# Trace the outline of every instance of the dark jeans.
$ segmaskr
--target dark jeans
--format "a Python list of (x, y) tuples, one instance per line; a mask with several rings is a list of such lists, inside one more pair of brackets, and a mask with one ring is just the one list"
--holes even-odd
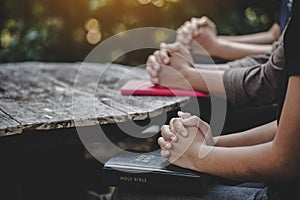
[[(157, 194), (153, 192), (152, 193), (148, 193), (120, 188), (115, 190), (112, 197), (112, 200), (137, 200), (141, 199), (146, 200), (268, 200), (267, 193), (267, 188), (263, 184), (247, 183), (245, 184), (240, 184), (235, 186), (227, 185), (213, 185), (207, 188), (203, 195), (193, 195), (183, 194), (179, 195), (162, 193)], [(177, 186), (180, 187), (180, 182)], [(173, 189), (176, 190), (176, 188)]]

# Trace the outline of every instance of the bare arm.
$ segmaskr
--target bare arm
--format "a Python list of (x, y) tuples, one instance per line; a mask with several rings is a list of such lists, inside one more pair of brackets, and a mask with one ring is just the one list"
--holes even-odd
[(237, 36), (218, 36), (216, 48), (213, 48), (210, 54), (214, 56), (229, 60), (233, 60), (245, 57), (251, 55), (264, 54), (270, 52), (272, 49), (272, 43), (279, 40), (280, 34), (280, 29), (279, 25), (275, 23), (268, 31), (253, 34)]
[[(166, 87), (175, 88), (200, 90), (198, 91), (214, 93), (220, 96), (224, 97), (226, 92), (226, 99), (235, 106), (263, 105), (268, 104), (275, 103), (276, 99), (276, 92), (281, 82), (281, 78), (283, 73), (284, 59), (283, 45), (281, 43), (269, 59), (267, 63), (253, 67), (234, 68), (226, 70), (229, 66), (228, 64), (220, 65), (212, 65), (208, 64), (204, 65), (200, 64), (194, 64), (187, 49), (182, 47), (179, 43), (167, 45), (168, 50), (159, 50), (156, 56), (153, 55), (149, 57), (147, 64), (147, 70), (153, 83), (159, 84)], [(171, 51), (168, 56), (167, 51)], [(210, 87), (210, 90), (207, 86), (207, 83)], [(166, 58), (167, 62), (163, 63)]]
[[(162, 155), (169, 158), (171, 162), (182, 167), (188, 168), (210, 174), (236, 180), (247, 181), (260, 181), (265, 182), (294, 180), (300, 177), (299, 166), (300, 168), (300, 148), (299, 144), (300, 138), (300, 103), (299, 105), (300, 97), (299, 89), (300, 81), (300, 75), (290, 77), (284, 105), (282, 111), (280, 124), (277, 131), (273, 123), (252, 130), (252, 131), (240, 133), (230, 138), (234, 141), (224, 140), (219, 142), (227, 143), (227, 146), (235, 146), (231, 147), (210, 146), (207, 135), (211, 135), (211, 131), (208, 124), (195, 116), (186, 119), (182, 118), (171, 119), (169, 126), (162, 127), (162, 136), (158, 141), (162, 149)], [(170, 139), (174, 132), (178, 138), (174, 141)], [(182, 134), (182, 127), (189, 133), (187, 134)], [(241, 138), (242, 134), (248, 141)], [(240, 136), (241, 142), (237, 141)], [(191, 122), (197, 118), (196, 122)]]
[(209, 70), (204, 69), (192, 68), (187, 68), (186, 70), (186, 74), (185, 76), (188, 81), (194, 90), (198, 90), (204, 92), (214, 94), (223, 97), (225, 96), (225, 90), (223, 82), (223, 77), (224, 71), (222, 70), (213, 70), (209, 69)]
[(300, 140), (300, 104), (298, 103), (300, 100), (300, 94), (298, 89), (300, 84), (300, 77), (290, 77), (285, 103), (283, 108), (282, 117), (277, 131), (273, 141), (267, 143), (251, 146), (230, 148), (216, 147), (208, 147), (208, 146), (201, 148), (202, 152), (211, 151), (200, 159), (198, 158), (195, 166), (197, 170), (208, 173), (233, 179), (252, 181), (261, 181), (288, 180), (299, 176), (300, 158), (300, 147), (298, 143)]
[(213, 56), (218, 57), (227, 60), (231, 60), (240, 59), (250, 55), (253, 55), (264, 54), (272, 51), (272, 45), (253, 44), (243, 43), (226, 40), (219, 38), (218, 37), (217, 43), (214, 48), (212, 48), (208, 51), (212, 57)]
[(226, 64), (194, 64), (194, 67), (198, 69), (214, 70), (226, 70), (230, 68), (228, 64), (224, 63)]
[(156, 52), (148, 58), (147, 65), (147, 71), (150, 76), (153, 83), (159, 84), (163, 86), (171, 88), (190, 89), (198, 90), (204, 92), (208, 93), (213, 93), (219, 96), (225, 96), (225, 91), (223, 82), (223, 78), (224, 70), (218, 70), (217, 65), (206, 65), (210, 69), (197, 68), (195, 67), (191, 57), (188, 50), (179, 43), (176, 43), (168, 45), (164, 44), (166, 47)]
[(250, 146), (260, 144), (272, 141), (274, 138), (275, 134), (277, 130), (277, 123), (278, 122), (274, 121), (273, 122), (266, 124), (262, 126), (258, 127), (238, 133), (234, 133), (222, 136), (216, 137), (214, 138), (216, 146), (225, 147)]
[(177, 41), (181, 43), (189, 49), (195, 54), (207, 54), (207, 53), (211, 56), (218, 57), (227, 60), (234, 60), (242, 58), (251, 55), (256, 55), (268, 53), (272, 50), (272, 43), (278, 40), (280, 36), (280, 29), (279, 25), (275, 23), (268, 31), (258, 33), (239, 36), (218, 36), (217, 33), (215, 24), (211, 20), (206, 17), (201, 18), (192, 20), (184, 25), (180, 30), (177, 39)]
[(276, 23), (268, 30), (269, 31), (252, 34), (236, 36), (218, 36), (223, 39), (232, 41), (237, 42), (243, 43), (260, 44), (272, 44), (273, 42), (278, 40), (280, 36), (280, 28), (278, 24)]

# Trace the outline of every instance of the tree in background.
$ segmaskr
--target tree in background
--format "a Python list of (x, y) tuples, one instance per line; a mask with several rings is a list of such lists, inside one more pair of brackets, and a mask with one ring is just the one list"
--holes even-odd
[[(183, 23), (193, 17), (199, 17), (206, 15), (213, 19), (217, 24), (219, 33), (229, 35), (242, 34), (260, 31), (268, 29), (277, 17), (280, 3), (278, 0), (267, 0), (263, 1), (257, 0), (242, 1), (236, 0), (213, 0), (209, 1), (203, 0), (76, 0), (78, 1), (70, 0), (4, 0), (0, 2), (0, 62), (33, 61), (63, 61), (67, 62), (82, 61), (89, 52), (99, 43), (109, 37), (126, 30), (139, 27), (148, 27), (150, 26), (168, 28), (175, 30)], [(152, 51), (145, 50), (126, 55), (117, 61), (122, 64), (135, 65), (144, 63), (147, 57)]]

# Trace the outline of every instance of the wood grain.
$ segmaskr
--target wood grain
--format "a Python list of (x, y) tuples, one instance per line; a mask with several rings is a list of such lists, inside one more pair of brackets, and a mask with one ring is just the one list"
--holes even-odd
[(24, 130), (49, 130), (65, 128), (70, 128), (75, 126), (87, 126), (97, 124), (107, 124), (119, 122), (124, 122), (128, 120), (143, 120), (150, 117), (154, 117), (176, 108), (186, 103), (190, 99), (187, 97), (159, 97), (137, 96), (125, 96), (121, 94), (119, 89), (127, 80), (134, 79), (148, 79), (147, 74), (143, 67), (131, 67), (114, 64), (84, 63), (54, 63), (32, 62), (26, 62), (22, 63), (0, 64), (0, 109), (4, 112), (0, 112), (0, 135), (7, 135), (20, 134)]

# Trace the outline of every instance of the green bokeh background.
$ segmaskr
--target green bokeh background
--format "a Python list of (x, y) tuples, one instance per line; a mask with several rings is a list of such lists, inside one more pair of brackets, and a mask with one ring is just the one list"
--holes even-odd
[[(123, 31), (134, 28), (151, 26), (168, 28), (176, 30), (179, 26), (192, 17), (200, 17), (204, 15), (208, 16), (216, 22), (218, 28), (219, 34), (230, 35), (234, 35), (250, 33), (267, 30), (274, 22), (277, 19), (280, 6), (280, 0), (209, 0), (153, 0), (149, 3), (143, 4), (138, 0), (0, 0), (0, 37), (1, 41), (0, 46), (0, 62), (36, 61), (67, 62), (73, 62), (82, 61), (87, 55), (97, 44), (91, 44), (87, 42), (86, 37), (87, 31), (85, 27), (86, 22), (92, 18), (97, 19), (100, 25), (99, 29), (102, 37), (100, 42), (111, 36)], [(149, 50), (136, 52), (131, 55), (127, 55), (116, 61), (122, 64), (135, 65), (142, 64), (151, 52)]]

